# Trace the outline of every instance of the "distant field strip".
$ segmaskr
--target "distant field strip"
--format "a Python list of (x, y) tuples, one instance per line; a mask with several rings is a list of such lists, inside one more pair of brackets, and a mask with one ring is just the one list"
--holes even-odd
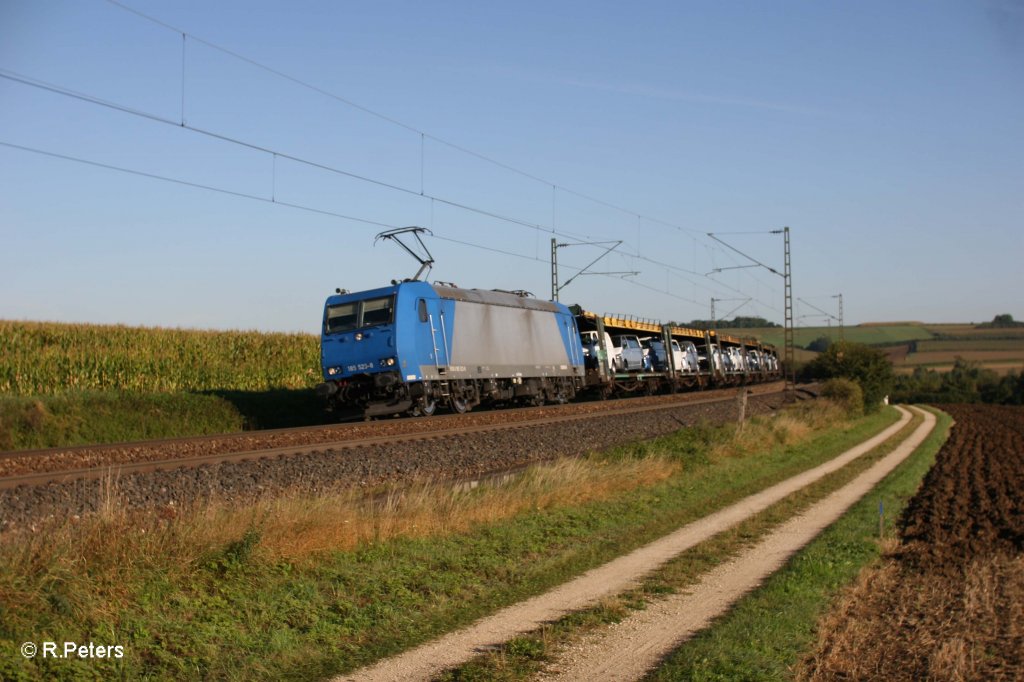
[(951, 337), (954, 340), (969, 340), (990, 338), (995, 339), (1024, 339), (1024, 327), (985, 327), (979, 328), (974, 325), (925, 325), (926, 329), (940, 339)]
[[(843, 330), (843, 337), (847, 341), (872, 345), (894, 345), (916, 342), (917, 351), (942, 351), (957, 352), (962, 354), (977, 351), (1019, 351), (1024, 357), (1024, 328), (978, 328), (974, 325), (879, 324), (869, 325), (846, 326)], [(784, 343), (782, 328), (721, 328), (719, 332), (739, 336), (753, 336), (764, 342), (780, 346)], [(838, 340), (840, 331), (837, 326), (827, 327), (797, 327), (794, 331), (794, 339), (797, 346), (804, 346), (823, 336)]]
[(949, 363), (954, 362), (956, 358), (983, 363), (1012, 361), (1017, 360), (1024, 362), (1024, 349), (1018, 350), (976, 350), (954, 351), (937, 351), (919, 352), (908, 354), (905, 363), (913, 365), (923, 365)]
[(252, 331), (208, 331), (97, 325), (0, 321), (0, 394), (19, 396), (30, 395), (50, 395), (79, 390), (98, 391), (179, 392), (183, 391), (234, 390), (259, 391), (277, 388), (310, 388), (318, 382), (318, 338), (310, 334), (263, 333)]
[(916, 346), (918, 353), (931, 352), (955, 352), (966, 353), (978, 351), (1015, 351), (1024, 358), (1024, 335), (1019, 339), (989, 338), (982, 338), (967, 340), (929, 340), (919, 341)]
[[(991, 362), (981, 365), (983, 369), (990, 370), (1001, 376), (1024, 371), (1024, 359), (1006, 362)], [(941, 372), (951, 371), (955, 367), (952, 362), (923, 365), (906, 364), (896, 366), (895, 371), (896, 375), (910, 375), (918, 368)]]
[[(925, 327), (916, 325), (885, 325), (881, 326), (845, 326), (843, 332), (844, 340), (852, 342), (870, 344), (893, 344), (912, 341), (932, 339), (933, 335)], [(838, 341), (840, 331), (836, 325), (832, 327), (799, 327), (794, 330), (794, 340), (797, 346), (805, 346), (821, 336), (826, 336)], [(720, 332), (740, 336), (754, 336), (766, 343), (782, 346), (784, 341), (782, 328), (723, 329)]]

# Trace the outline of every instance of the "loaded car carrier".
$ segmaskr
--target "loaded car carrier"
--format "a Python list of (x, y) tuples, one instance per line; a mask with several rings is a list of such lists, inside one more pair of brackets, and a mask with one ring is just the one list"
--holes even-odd
[[(585, 387), (607, 397), (617, 393), (657, 393), (720, 386), (740, 385), (777, 379), (780, 375), (775, 348), (751, 338), (745, 339), (708, 330), (660, 324), (654, 321), (619, 315), (598, 315), (573, 305), (572, 310), (584, 340), (584, 353), (586, 360)], [(616, 360), (617, 347), (611, 339), (631, 336), (645, 341), (654, 358), (635, 367)], [(731, 362), (722, 361), (727, 355)]]

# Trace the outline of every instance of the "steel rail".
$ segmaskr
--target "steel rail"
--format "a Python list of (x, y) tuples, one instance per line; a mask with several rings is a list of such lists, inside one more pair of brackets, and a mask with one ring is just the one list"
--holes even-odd
[[(116, 449), (142, 449), (175, 444), (200, 444), (205, 442), (250, 441), (254, 439), (268, 440), (277, 437), (319, 432), (329, 435), (364, 429), (371, 425), (399, 425), (424, 432), (435, 430), (438, 423), (468, 418), (475, 418), (482, 414), (498, 413), (507, 414), (520, 414), (532, 411), (571, 408), (575, 405), (612, 404), (621, 400), (630, 401), (632, 396), (604, 401), (583, 401), (564, 405), (550, 404), (540, 407), (519, 407), (508, 410), (502, 408), (482, 410), (464, 414), (437, 414), (427, 419), (382, 420), (373, 422), (366, 422), (359, 418), (337, 423), (202, 435), (70, 446), (0, 451), (0, 461), (19, 458), (85, 453)], [(734, 386), (698, 392), (681, 393), (676, 396), (685, 401), (685, 396), (695, 396), (717, 394), (724, 391), (735, 392), (738, 388)], [(775, 381), (748, 385), (750, 390), (771, 389), (765, 392), (774, 392)], [(335, 442), (333, 436), (320, 442)], [(662, 398), (671, 397), (663, 394)]]
[[(677, 409), (693, 406), (726, 402), (735, 400), (735, 389), (728, 389), (731, 394), (695, 400), (691, 399), (634, 406), (616, 404), (612, 409), (580, 413), (548, 415), (537, 419), (476, 425), (457, 425), (453, 427), (408, 433), (380, 435), (270, 448), (131, 462), (109, 463), (98, 466), (75, 469), (18, 474), (11, 476), (0, 477), (0, 490), (26, 486), (35, 486), (53, 482), (64, 483), (76, 480), (98, 479), (136, 473), (144, 473), (227, 463), (237, 463), (254, 460), (310, 455), (327, 451), (347, 450), (385, 444), (434, 440), (494, 431), (524, 429), (561, 423)], [(757, 395), (769, 395), (782, 391), (777, 387)], [(465, 415), (450, 415), (457, 418)], [(64, 448), (61, 453), (70, 452)]]

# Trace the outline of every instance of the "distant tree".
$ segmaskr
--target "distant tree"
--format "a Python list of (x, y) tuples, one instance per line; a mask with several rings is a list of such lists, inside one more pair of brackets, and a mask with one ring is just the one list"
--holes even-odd
[(761, 317), (752, 317), (738, 316), (730, 320), (721, 319), (716, 321), (696, 319), (682, 325), (699, 329), (711, 329), (716, 323), (719, 328), (777, 328), (782, 326)]
[(806, 366), (805, 375), (813, 379), (827, 379), (839, 377), (855, 380), (860, 386), (863, 394), (865, 412), (873, 412), (880, 408), (882, 399), (891, 392), (894, 380), (894, 375), (892, 365), (883, 353), (866, 345), (849, 342), (838, 342), (831, 345)]
[(926, 402), (935, 400), (934, 396), (940, 395), (943, 388), (943, 375), (936, 371), (917, 366), (909, 377), (897, 377), (893, 393), (903, 390), (928, 397), (920, 398), (911, 397), (900, 402)]
[(919, 367), (910, 375), (896, 377), (892, 398), (894, 402), (969, 403), (979, 402), (1015, 405), (1024, 404), (1024, 374), (1011, 373), (1001, 377), (991, 370), (984, 368), (977, 363), (958, 358), (949, 372), (939, 372)]
[(981, 387), (998, 382), (998, 377), (990, 370), (983, 369), (979, 364), (956, 357), (953, 368), (943, 376), (941, 391), (946, 401), (969, 403), (981, 401)]
[(737, 316), (731, 322), (725, 323), (722, 326), (737, 328), (756, 328), (760, 327), (777, 328), (782, 326), (778, 324), (761, 317)]
[(827, 336), (823, 335), (817, 338), (806, 345), (805, 348), (808, 350), (821, 353), (827, 350), (832, 343), (832, 339)]
[(1000, 314), (995, 316), (991, 322), (979, 324), (976, 328), (1014, 328), (1024, 326), (1024, 322), (1015, 321), (1011, 314)]

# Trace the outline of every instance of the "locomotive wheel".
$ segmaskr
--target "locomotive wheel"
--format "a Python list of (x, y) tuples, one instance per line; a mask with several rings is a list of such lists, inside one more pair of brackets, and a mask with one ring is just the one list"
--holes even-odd
[(452, 411), (457, 414), (463, 414), (469, 411), (469, 407), (466, 401), (460, 398), (452, 397), (449, 402), (449, 405)]
[(436, 411), (437, 405), (433, 399), (428, 399), (424, 398), (413, 408), (413, 415), (416, 416), (428, 417), (433, 415)]

